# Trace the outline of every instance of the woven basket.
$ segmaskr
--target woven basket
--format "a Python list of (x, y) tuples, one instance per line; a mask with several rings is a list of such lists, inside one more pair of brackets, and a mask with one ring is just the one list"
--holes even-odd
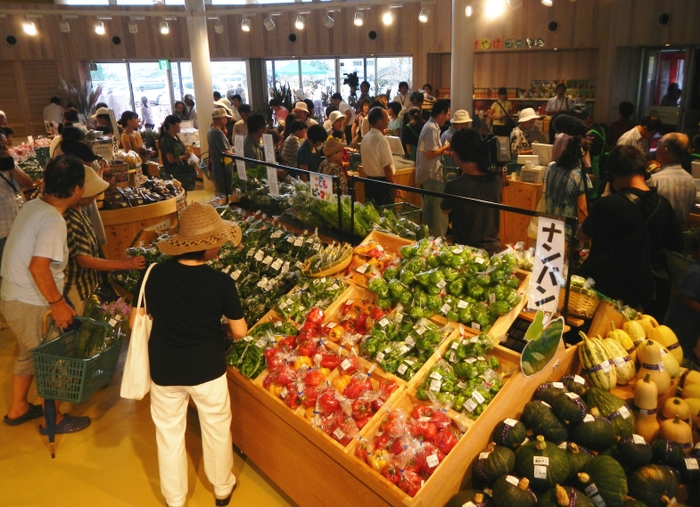
[(309, 267), (313, 258), (313, 257), (305, 262), (304, 267), (302, 271), (305, 276), (316, 278), (320, 278), (333, 275), (339, 273), (343, 271), (349, 266), (352, 261), (352, 255), (337, 264), (333, 265), (322, 271), (316, 272), (311, 272)]
[[(600, 298), (595, 291), (585, 288), (573, 286), (570, 289), (568, 305), (568, 310), (570, 315), (586, 318), (592, 318), (594, 315), (600, 302)], [(565, 289), (561, 287), (559, 296), (558, 311), (562, 312), (566, 295)]]

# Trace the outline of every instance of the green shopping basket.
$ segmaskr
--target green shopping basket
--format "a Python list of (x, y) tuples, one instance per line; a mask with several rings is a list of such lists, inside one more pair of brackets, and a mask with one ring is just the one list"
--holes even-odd
[(96, 321), (85, 317), (73, 317), (79, 324), (79, 328), (64, 333), (57, 338), (40, 345), (32, 351), (33, 355), (37, 388), (39, 396), (45, 399), (66, 401), (73, 403), (82, 403), (88, 400), (91, 395), (110, 381), (115, 371), (122, 342), (117, 339), (95, 355), (87, 359), (76, 358), (78, 350), (78, 340), (80, 331), (102, 333), (102, 339), (113, 330), (109, 323)]

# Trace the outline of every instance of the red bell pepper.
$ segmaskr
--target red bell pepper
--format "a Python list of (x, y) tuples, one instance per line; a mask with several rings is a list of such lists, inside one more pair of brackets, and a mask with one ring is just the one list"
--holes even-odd
[(393, 464), (389, 464), (382, 469), (381, 474), (388, 480), (393, 484), (398, 485), (400, 480), (401, 476), (400, 470)]
[[(360, 375), (354, 375), (346, 387), (343, 393), (346, 397), (352, 399), (356, 399), (363, 393), (372, 390), (372, 385), (370, 380), (368, 377)], [(342, 368), (342, 362), (341, 364), (341, 370)]]
[(340, 403), (336, 397), (336, 393), (334, 389), (329, 388), (324, 390), (319, 394), (318, 399), (318, 405), (320, 410), (326, 413), (330, 413), (336, 410), (340, 407)]
[(457, 444), (459, 440), (453, 428), (446, 428), (438, 431), (433, 441), (434, 445), (444, 454), (447, 455)]
[(412, 471), (408, 470), (404, 469), (401, 475), (398, 486), (402, 490), (410, 496), (412, 497), (416, 495), (420, 489), (422, 484), (422, 480), (420, 476), (416, 473)]

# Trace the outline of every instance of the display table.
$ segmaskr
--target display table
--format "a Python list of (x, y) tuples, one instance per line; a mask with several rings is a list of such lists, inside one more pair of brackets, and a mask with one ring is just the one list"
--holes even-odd
[[(535, 211), (543, 191), (543, 183), (536, 184), (523, 182), (516, 180), (508, 179), (508, 185), (504, 187), (503, 204), (515, 207)], [(527, 235), (527, 229), (532, 217), (525, 215), (501, 211), (500, 235), (501, 243), (505, 243), (514, 244), (521, 241), (530, 246), (532, 241)]]
[[(415, 180), (415, 167), (396, 169), (394, 176), (396, 184), (413, 187), (416, 187)], [(405, 201), (418, 207), (422, 207), (422, 200), (420, 194), (411, 192), (400, 192), (400, 195)], [(360, 182), (355, 182), (355, 200), (364, 203), (365, 199), (364, 184)], [(358, 167), (360, 177), (366, 177), (361, 164)]]
[(108, 242), (103, 247), (103, 253), (108, 260), (121, 260), (126, 259), (125, 249), (129, 247), (134, 239), (141, 230), (148, 227), (159, 226), (166, 228), (174, 227), (177, 223), (177, 212), (179, 204), (184, 205), (185, 193), (181, 192), (180, 196), (156, 203), (129, 208), (110, 210), (99, 210), (103, 222)]

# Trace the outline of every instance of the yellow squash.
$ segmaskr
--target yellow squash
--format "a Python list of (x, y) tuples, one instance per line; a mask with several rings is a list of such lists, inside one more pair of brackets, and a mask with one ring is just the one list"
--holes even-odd
[(671, 379), (669, 374), (666, 370), (661, 354), (661, 348), (659, 344), (650, 340), (647, 340), (638, 346), (638, 356), (640, 360), (640, 367), (637, 374), (638, 380), (646, 378), (648, 373), (650, 380), (656, 384), (659, 395), (665, 393), (669, 388), (671, 383)]
[(636, 345), (632, 339), (624, 330), (616, 328), (614, 322), (611, 321), (611, 332), (610, 330), (605, 338), (610, 338), (614, 339), (619, 342), (622, 347), (626, 350), (633, 362), (636, 362), (637, 356)]
[(675, 334), (670, 328), (664, 325), (659, 325), (659, 326), (652, 328), (650, 333), (647, 334), (648, 338), (655, 340), (668, 350), (668, 352), (674, 356), (678, 363), (681, 363), (683, 359), (683, 351)]

